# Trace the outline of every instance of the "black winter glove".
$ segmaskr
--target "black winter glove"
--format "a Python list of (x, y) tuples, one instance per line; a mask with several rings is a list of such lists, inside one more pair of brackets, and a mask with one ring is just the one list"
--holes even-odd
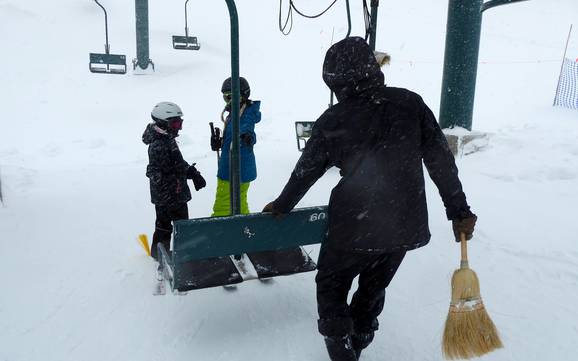
[(274, 202), (270, 202), (263, 208), (262, 212), (265, 213), (272, 213), (272, 215), (276, 218), (282, 217), (284, 215), (276, 209), (275, 210), (275, 206)]
[(472, 239), (475, 225), (477, 219), (476, 215), (472, 213), (471, 215), (465, 218), (452, 220), (452, 223), (454, 234), (456, 238), (456, 242), (460, 242), (460, 233), (464, 233), (466, 237), (466, 241)]
[(247, 133), (244, 133), (240, 135), (241, 141), (247, 146), (252, 146), (253, 144), (254, 139), (253, 139), (252, 135)]
[(212, 151), (217, 151), (221, 149), (222, 147), (223, 138), (220, 135), (220, 130), (219, 128), (215, 128), (215, 133), (211, 135), (211, 139), (210, 142)]
[(206, 186), (206, 182), (199, 171), (195, 168), (195, 163), (188, 168), (187, 174), (187, 178), (192, 179), (194, 186), (196, 191), (198, 191)]

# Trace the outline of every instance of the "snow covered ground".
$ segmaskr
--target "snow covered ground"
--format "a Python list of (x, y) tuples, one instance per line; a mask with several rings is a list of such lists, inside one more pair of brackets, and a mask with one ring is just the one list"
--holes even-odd
[[(88, 52), (103, 52), (103, 13), (92, 1), (35, 1), (0, 0), (0, 126), (0, 171), (5, 205), (0, 208), (0, 275), (0, 361), (97, 360), (252, 360), (328, 360), (321, 337), (317, 335), (314, 273), (281, 278), (269, 285), (247, 281), (233, 294), (217, 288), (192, 292), (185, 296), (151, 296), (156, 267), (137, 244), (137, 233), (153, 233), (154, 214), (145, 177), (146, 148), (139, 140), (154, 104), (168, 99), (182, 105), (186, 118), (179, 144), (186, 159), (197, 164), (209, 183), (189, 204), (191, 218), (209, 215), (216, 185), (216, 158), (208, 145), (209, 121), (217, 122), (223, 105), (219, 86), (229, 73), (229, 20), (225, 1), (190, 2), (190, 29), (203, 45), (199, 52), (173, 51), (170, 36), (183, 33), (182, 1), (150, 1), (151, 57), (158, 69), (152, 76), (112, 76), (91, 74), (88, 70)], [(470, 243), (471, 264), (480, 277), (485, 304), (502, 334), (506, 348), (484, 358), (488, 360), (575, 361), (578, 338), (578, 211), (578, 111), (551, 107), (569, 24), (578, 25), (578, 3), (574, 0), (536, 0), (489, 10), (484, 17), (473, 129), (491, 134), (485, 150), (457, 159), (468, 200), (479, 217), (475, 240)], [(258, 126), (257, 156), (259, 176), (249, 191), (251, 210), (258, 211), (280, 192), (297, 158), (293, 121), (315, 119), (327, 106), (329, 94), (321, 79), (321, 62), (328, 47), (347, 33), (344, 2), (340, 2), (322, 18), (311, 21), (295, 16), (293, 32), (285, 38), (277, 29), (279, 3), (269, 0), (238, 1), (241, 38), (241, 73), (251, 81), (253, 98), (262, 100), (263, 120)], [(410, 253), (392, 284), (375, 341), (363, 355), (362, 360), (441, 360), (440, 339), (448, 306), (450, 278), (460, 256), (434, 185), (427, 183), (432, 241), (429, 246)], [(447, 3), (443, 1), (416, 0), (412, 1), (381, 1), (377, 47), (392, 54), (392, 65), (385, 69), (388, 84), (418, 91), (437, 114), (439, 107)], [(135, 57), (134, 2), (102, 0), (109, 12), (111, 52)], [(338, 173), (331, 170), (306, 196), (299, 206), (326, 204), (331, 187), (338, 181)], [(360, 2), (352, 2), (353, 35), (361, 35), (363, 30)], [(295, 4), (311, 14), (320, 11), (329, 1), (298, 0)], [(578, 58), (578, 36), (575, 31), (567, 56)], [(316, 257), (318, 247), (308, 247)]]

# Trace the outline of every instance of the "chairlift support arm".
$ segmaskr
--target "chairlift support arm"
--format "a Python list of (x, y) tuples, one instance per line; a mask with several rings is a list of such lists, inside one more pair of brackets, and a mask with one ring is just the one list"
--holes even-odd
[(232, 135), (232, 142), (230, 152), (230, 191), (231, 215), (237, 215), (241, 213), (240, 185), (240, 128), (239, 120), (240, 106), (239, 58), (239, 29), (238, 14), (234, 0), (225, 0), (228, 7), (230, 18), (231, 48), (231, 76), (232, 94), (231, 109)]
[(185, 36), (188, 37), (188, 22), (187, 9), (187, 5), (189, 1), (190, 0), (186, 0), (185, 3), (184, 8), (185, 6)]
[(482, 4), (480, 12), (484, 12), (484, 11), (497, 6), (504, 5), (511, 3), (519, 2), (524, 1), (529, 1), (527, 0), (491, 0)]
[(348, 21), (348, 31), (346, 35), (346, 39), (347, 38), (350, 36), (351, 32), (351, 18), (350, 5), (349, 0), (346, 0), (347, 19)]
[(376, 30), (377, 26), (378, 14), (379, 0), (371, 0), (371, 5), (370, 25), (371, 23), (370, 31), (369, 44), (372, 50), (375, 50), (376, 40)]
[(174, 35), (172, 36), (173, 44), (173, 48), (180, 50), (200, 50), (200, 45), (198, 42), (196, 37), (189, 36), (188, 19), (188, 4), (189, 0), (185, 0), (184, 5), (185, 30), (185, 36)]
[(108, 27), (107, 14), (106, 9), (97, 1), (99, 0), (94, 0), (97, 5), (103, 10), (105, 18), (105, 37), (106, 41), (105, 46), (105, 51), (107, 55), (109, 54), (109, 50), (108, 31)]

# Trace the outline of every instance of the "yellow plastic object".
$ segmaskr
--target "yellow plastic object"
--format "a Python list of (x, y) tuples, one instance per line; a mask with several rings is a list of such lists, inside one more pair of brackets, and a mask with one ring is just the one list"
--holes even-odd
[(138, 237), (140, 242), (146, 253), (149, 257), (151, 256), (149, 244), (148, 242), (148, 238), (146, 234), (140, 234)]

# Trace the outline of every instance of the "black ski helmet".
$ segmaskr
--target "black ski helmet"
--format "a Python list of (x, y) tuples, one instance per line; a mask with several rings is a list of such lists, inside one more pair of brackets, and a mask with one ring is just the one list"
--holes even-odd
[[(245, 78), (241, 77), (239, 78), (240, 86), (240, 93), (241, 97), (245, 99), (249, 99), (250, 93), (250, 87), (248, 82)], [(221, 90), (222, 93), (230, 93), (232, 90), (232, 84), (231, 77), (229, 77), (223, 82)]]

